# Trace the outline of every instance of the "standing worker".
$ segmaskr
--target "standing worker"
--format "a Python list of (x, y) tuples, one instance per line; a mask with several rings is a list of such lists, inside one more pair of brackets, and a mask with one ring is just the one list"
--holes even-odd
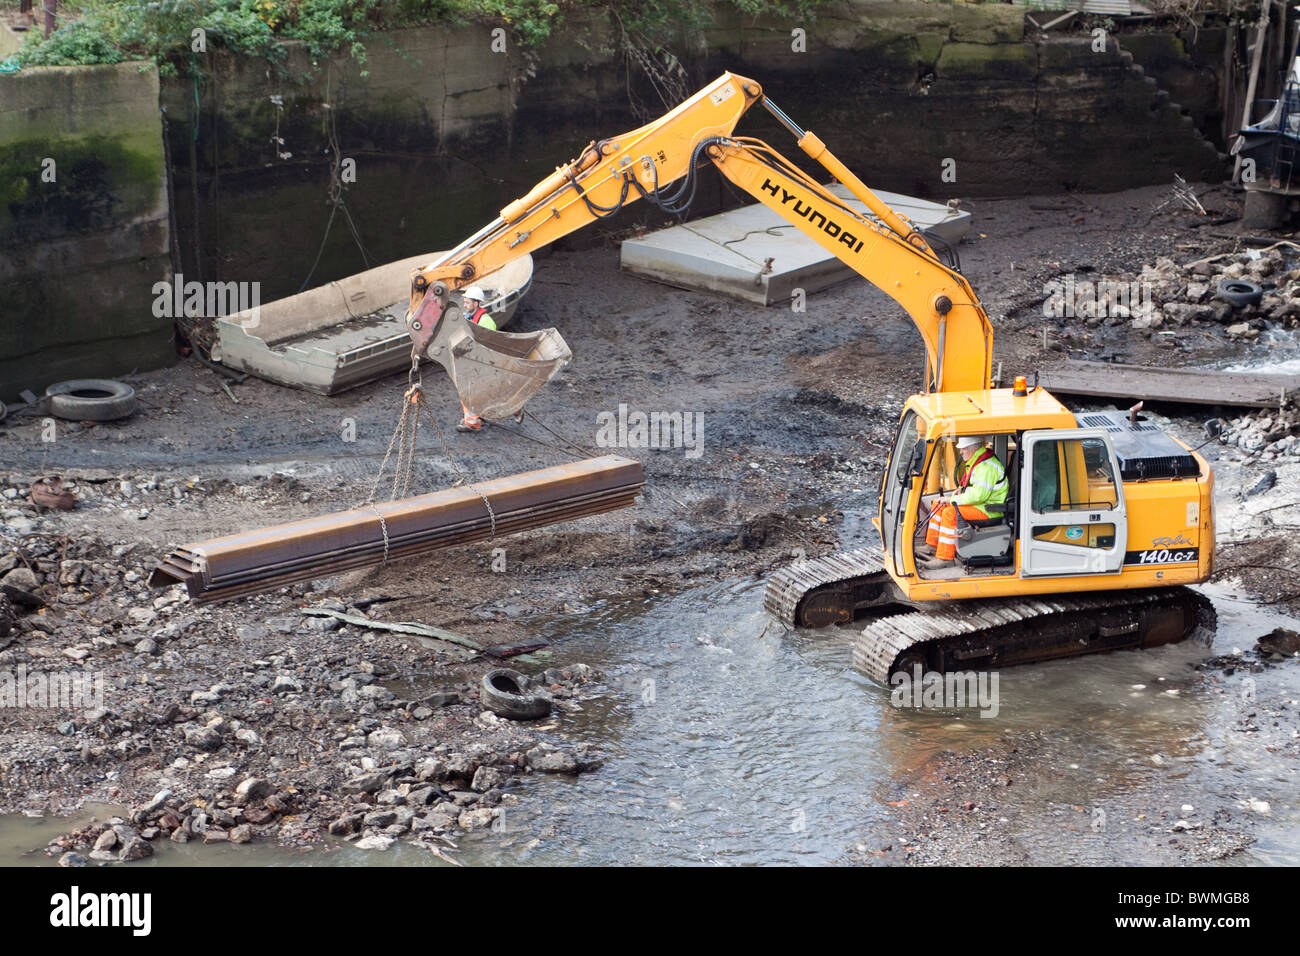
[[(463, 292), (463, 315), (470, 322), (492, 330), (497, 330), (497, 325), (484, 306), (485, 294), (479, 286), (470, 286)], [(482, 428), (482, 419), (470, 411), (462, 402), (463, 419), (456, 429), (462, 432), (479, 432)]]
[(966, 520), (983, 520), (1003, 517), (1009, 484), (1005, 469), (994, 453), (986, 447), (984, 436), (962, 436), (957, 441), (957, 449), (963, 460), (957, 471), (958, 493), (952, 502), (937, 501), (933, 508), (927, 532), (926, 544), (935, 548), (934, 558), (924, 562), (923, 567), (931, 571), (954, 562), (956, 555), (958, 510)]

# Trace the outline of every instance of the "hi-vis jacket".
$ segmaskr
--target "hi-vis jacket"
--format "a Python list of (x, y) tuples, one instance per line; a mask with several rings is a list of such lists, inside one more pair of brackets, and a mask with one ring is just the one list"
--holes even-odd
[(480, 305), (473, 314), (468, 316), (468, 320), (475, 324), (480, 324), (485, 328), (496, 330), (498, 327), (495, 321), (484, 306)]
[(1009, 482), (1003, 466), (992, 451), (985, 449), (963, 469), (959, 469), (959, 482), (960, 492), (955, 499), (956, 504), (980, 507), (991, 517), (1002, 517), (1009, 489)]

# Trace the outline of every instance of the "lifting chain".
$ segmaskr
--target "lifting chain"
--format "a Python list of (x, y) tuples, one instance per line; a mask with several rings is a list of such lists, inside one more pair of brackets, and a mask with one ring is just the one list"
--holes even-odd
[(464, 474), (451, 451), (424, 395), (418, 355), (413, 348), (411, 368), (408, 373), (408, 387), (401, 400), (401, 409), (396, 426), (365, 505), (376, 512), (384, 538), (383, 566), (388, 563), (390, 542), (386, 521), (375, 501), (395, 447), (397, 456), (389, 499), (394, 501), (407, 497), (411, 491), (420, 423), (420, 409), (425, 412), (458, 479), (457, 484), (464, 484), (476, 493), (483, 501), (491, 522), (490, 540), (496, 537), (496, 517), (489, 500)]

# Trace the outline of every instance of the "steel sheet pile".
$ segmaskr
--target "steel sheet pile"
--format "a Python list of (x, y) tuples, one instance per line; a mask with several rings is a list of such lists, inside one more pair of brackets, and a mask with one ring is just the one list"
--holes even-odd
[(617, 456), (606, 456), (403, 499), (185, 545), (170, 553), (154, 570), (148, 583), (154, 588), (184, 583), (195, 602), (204, 603), (252, 594), (346, 570), (368, 567), (445, 548), (502, 536), (632, 506), (645, 483), (641, 463)]

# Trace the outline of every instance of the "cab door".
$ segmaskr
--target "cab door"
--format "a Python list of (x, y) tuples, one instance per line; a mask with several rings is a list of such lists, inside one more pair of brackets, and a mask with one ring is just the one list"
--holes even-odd
[(1021, 444), (1023, 462), (1019, 506), (1021, 577), (1119, 573), (1122, 569), (1127, 539), (1127, 520), (1118, 460), (1106, 431), (1099, 429), (1050, 429), (1024, 432)]

